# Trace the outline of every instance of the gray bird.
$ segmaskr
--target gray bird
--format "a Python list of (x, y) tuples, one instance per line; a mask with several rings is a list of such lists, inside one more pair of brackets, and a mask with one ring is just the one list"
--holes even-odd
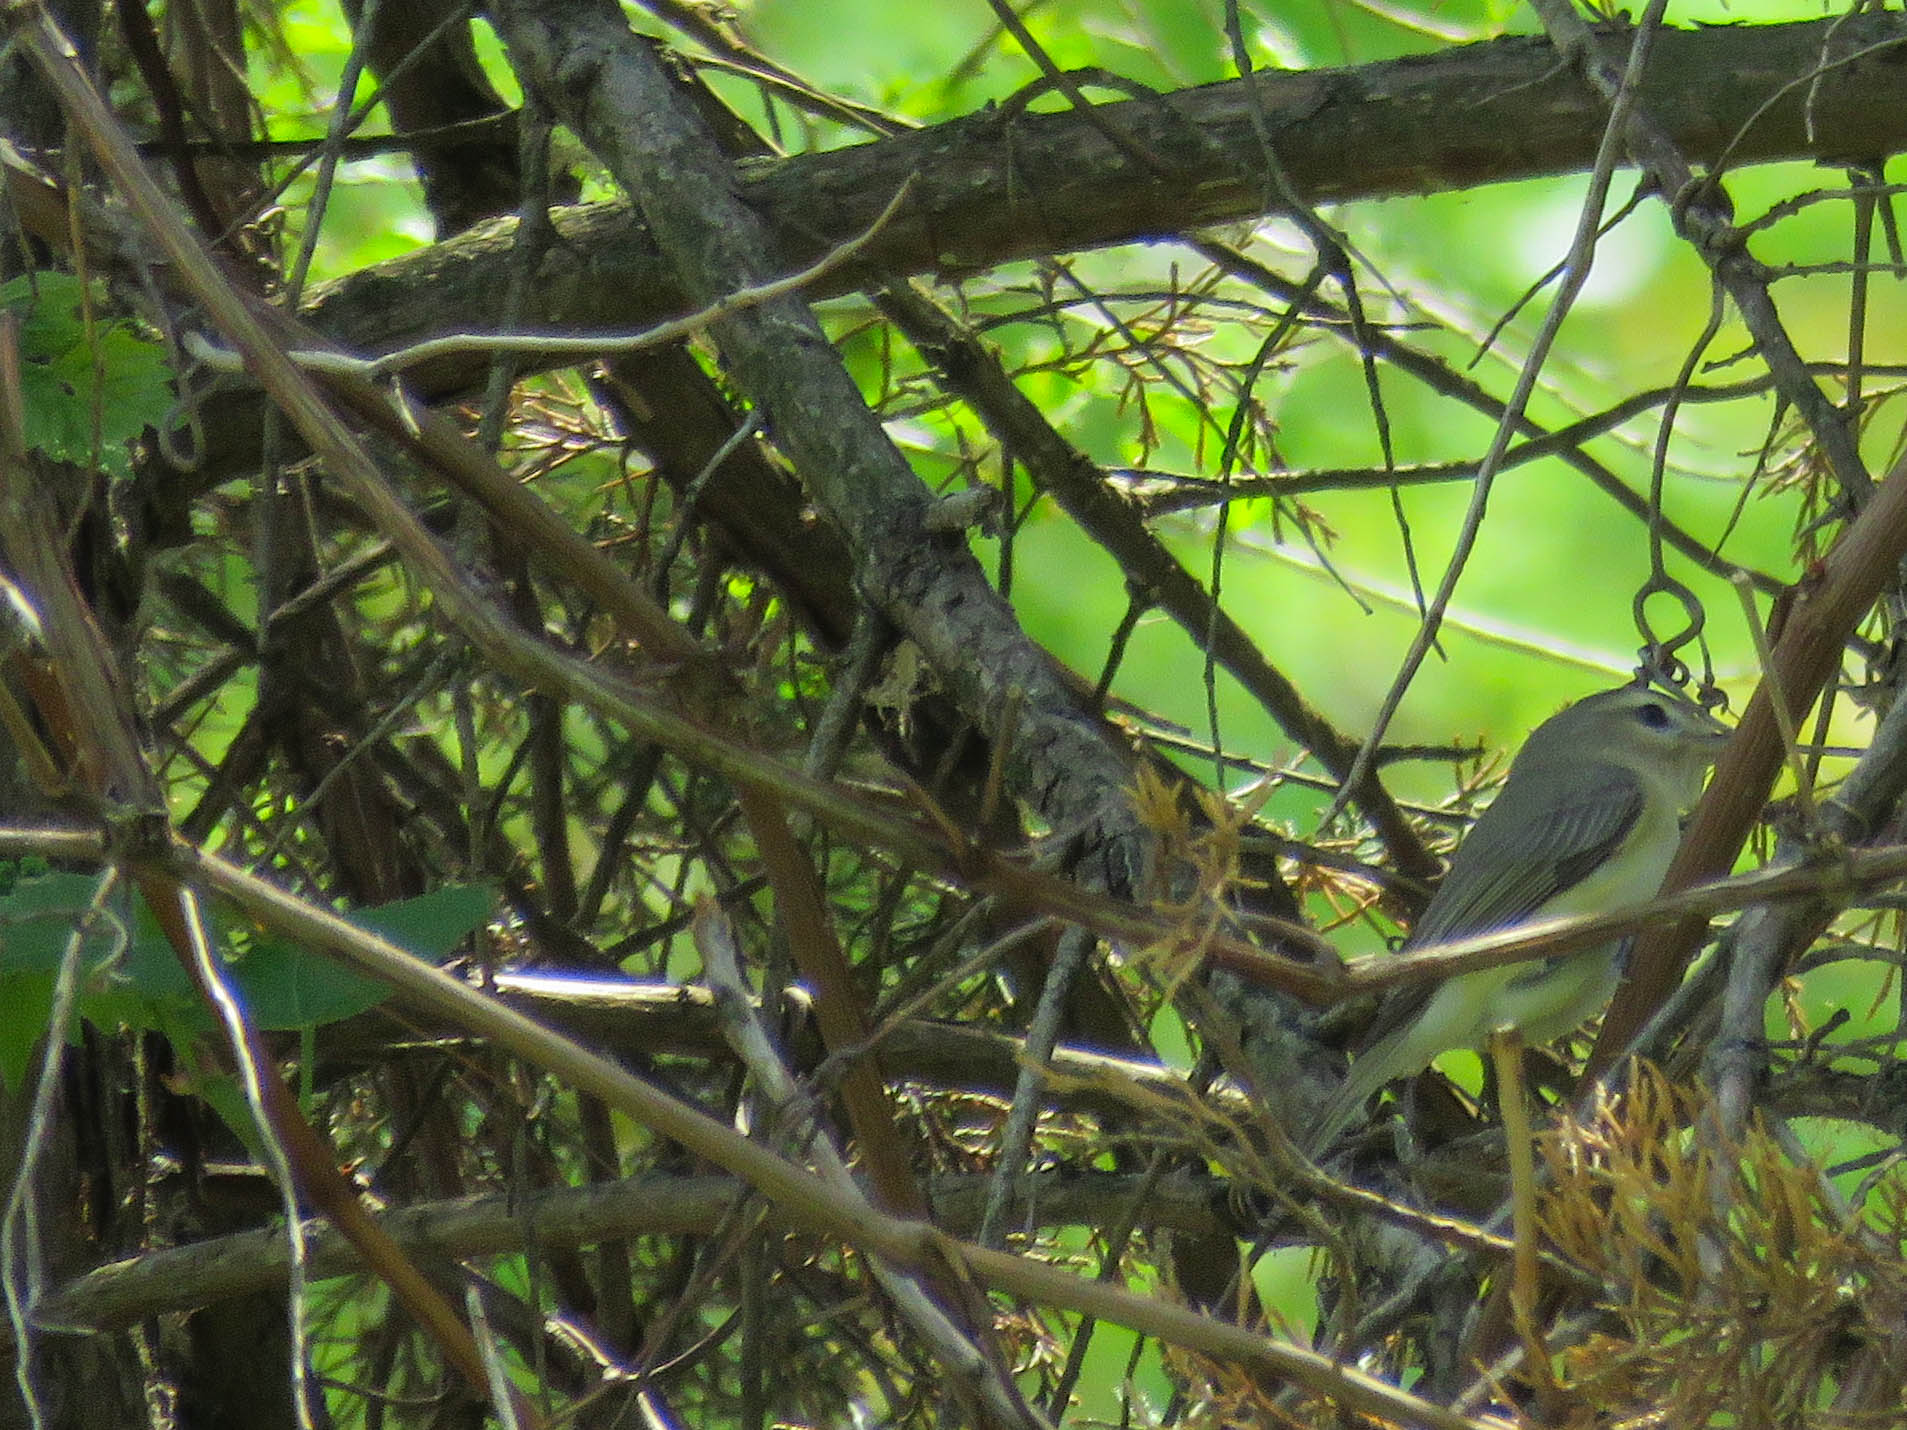
[[(1404, 945), (1408, 948), (1489, 932), (1534, 920), (1600, 911), (1654, 897), (1680, 838), (1680, 814), (1694, 802), (1729, 730), (1693, 703), (1634, 685), (1591, 695), (1552, 717), (1530, 734), (1501, 791), (1454, 854), (1448, 873)], [(1482, 1046), (1497, 1031), (1515, 1028), (1532, 1044), (1562, 1038), (1604, 1007), (1619, 977), (1621, 941), (1547, 960), (1472, 971), (1437, 984), (1395, 989), (1382, 1004), (1362, 1052), (1304, 1140), (1315, 1155), (1326, 1149), (1372, 1094), (1391, 1081), (1418, 1073), (1446, 1050)]]

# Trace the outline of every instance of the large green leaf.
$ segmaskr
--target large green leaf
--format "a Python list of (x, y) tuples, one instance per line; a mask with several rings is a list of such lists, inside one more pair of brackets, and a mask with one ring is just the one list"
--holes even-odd
[(87, 467), (96, 465), (117, 478), (132, 475), (132, 445), (148, 427), (162, 426), (175, 402), (163, 347), (139, 336), (129, 325), (96, 315), (89, 336), (82, 307), (83, 285), (75, 276), (56, 272), (42, 272), (0, 284), (0, 307), (19, 313), (26, 443), (53, 458)]
[[(234, 967), (234, 975), (256, 1024), (263, 1029), (284, 1030), (320, 1026), (359, 1014), (382, 1003), (391, 993), (387, 984), (292, 943), (265, 936), (254, 936)], [(350, 919), (427, 962), (439, 963), (489, 919), (495, 892), (484, 885), (450, 885), (419, 896), (357, 912)]]
[[(77, 1016), (102, 1028), (159, 1031), (176, 1040), (211, 1033), (216, 1022), (142, 899), (120, 899), (88, 932), (81, 950), (82, 979)], [(9, 1087), (19, 1087), (50, 1015), (53, 981), (74, 931), (96, 894), (98, 875), (56, 872), (21, 875), (9, 866), (0, 899), (0, 1077)], [(233, 914), (220, 914), (212, 925), (229, 978), (259, 1028), (269, 1030), (311, 1029), (362, 1013), (389, 998), (388, 985), (295, 944), (260, 933)], [(425, 961), (437, 964), (489, 919), (495, 891), (482, 885), (454, 885), (359, 913), (353, 920)]]

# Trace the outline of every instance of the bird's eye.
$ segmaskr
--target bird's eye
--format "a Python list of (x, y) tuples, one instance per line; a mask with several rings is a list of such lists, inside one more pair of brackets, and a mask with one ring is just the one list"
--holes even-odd
[(1662, 703), (1650, 701), (1638, 707), (1638, 718), (1645, 727), (1659, 731), (1668, 729), (1672, 722), (1670, 712)]

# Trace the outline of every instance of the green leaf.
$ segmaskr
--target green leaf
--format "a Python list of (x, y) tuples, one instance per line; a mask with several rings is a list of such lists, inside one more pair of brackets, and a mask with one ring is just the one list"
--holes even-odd
[(496, 892), (489, 884), (449, 885), (419, 896), (360, 911), (352, 915), (350, 920), (420, 957), (435, 963), (440, 962), (468, 937), (486, 925), (495, 904)]
[[(54, 872), (23, 862), (9, 891), (0, 900), (0, 1077), (10, 1087), (19, 1087), (50, 1017), (53, 983), (75, 928), (92, 903), (100, 882), (97, 874)], [(130, 917), (122, 896), (100, 914), (82, 944), (77, 1016), (102, 1028), (153, 1028), (164, 1014), (210, 1026), (192, 984), (144, 906), (135, 902)]]
[[(184, 966), (143, 898), (135, 898), (131, 945), (119, 966), (120, 981), (131, 986), (145, 1002), (156, 1007), (204, 1012), (196, 982)], [(141, 1022), (133, 1026), (150, 1027), (156, 1025)]]
[(88, 467), (95, 464), (116, 478), (131, 477), (133, 444), (147, 428), (161, 426), (175, 404), (163, 347), (140, 337), (128, 324), (99, 316), (97, 305), (91, 343), (84, 323), (81, 282), (72, 275), (46, 271), (0, 284), (0, 305), (21, 314), (22, 387), (27, 444), (52, 458)]
[[(98, 1027), (162, 1031), (175, 1040), (212, 1032), (216, 1022), (143, 900), (124, 900), (89, 932), (81, 954), (85, 971), (77, 1008), (80, 1017)], [(95, 897), (98, 875), (55, 872), (30, 876), (21, 868), (10, 890), (0, 897), (0, 1077), (8, 1087), (19, 1087), (49, 1017), (53, 982), (75, 926)], [(295, 944), (254, 932), (236, 915), (228, 915), (213, 929), (227, 974), (259, 1029), (308, 1029), (347, 1018), (379, 1005), (391, 995), (388, 985)], [(489, 919), (495, 891), (483, 885), (455, 885), (358, 913), (353, 920), (427, 962), (439, 963)]]
[[(100, 880), (93, 874), (55, 873), (36, 878), (20, 877), (0, 903), (0, 973), (51, 972), (57, 971), (74, 927), (92, 901)], [(83, 957), (98, 959), (110, 950), (115, 931), (103, 921), (90, 931)]]
[[(255, 936), (232, 970), (255, 1022), (262, 1029), (285, 1030), (318, 1026), (348, 1018), (377, 1006), (391, 996), (389, 985), (294, 944), (265, 936)], [(424, 960), (437, 964), (489, 919), (496, 894), (484, 885), (452, 885), (412, 898), (357, 912), (350, 920)]]
[(0, 972), (0, 1049), (0, 1084), (16, 1093), (25, 1087), (34, 1052), (50, 1019), (54, 974), (35, 972)]
[(165, 1030), (178, 1026), (209, 1033), (215, 1026), (215, 1018), (202, 1002), (191, 974), (183, 967), (144, 900), (134, 896), (128, 930), (130, 942), (117, 959), (91, 970), (78, 1001), (78, 1016), (102, 1029)]
[(378, 1006), (390, 995), (388, 985), (302, 948), (275, 940), (258, 940), (244, 954), (231, 971), (256, 1026), (265, 1030), (291, 1030), (339, 1021)]

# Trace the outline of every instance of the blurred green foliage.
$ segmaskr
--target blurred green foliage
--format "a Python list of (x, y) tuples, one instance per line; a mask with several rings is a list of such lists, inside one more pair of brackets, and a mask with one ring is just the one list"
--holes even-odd
[[(0, 899), (0, 1082), (13, 1089), (23, 1086), (32, 1051), (49, 1024), (58, 969), (77, 939), (80, 978), (74, 1016), (109, 1031), (123, 1028), (158, 1031), (177, 1041), (215, 1032), (213, 1018), (143, 900), (134, 893), (111, 899), (89, 918), (100, 876), (10, 867)], [(389, 998), (388, 985), (253, 927), (221, 909), (215, 913), (215, 930), (230, 982), (258, 1028), (268, 1031), (308, 1030), (365, 1012)], [(496, 892), (484, 886), (450, 884), (419, 896), (358, 912), (353, 921), (422, 959), (438, 964), (490, 919)]]
[(149, 427), (163, 427), (174, 400), (163, 347), (127, 322), (102, 316), (103, 294), (69, 273), (40, 272), (0, 283), (0, 309), (17, 317), (26, 444), (53, 459), (101, 470), (121, 479), (132, 475), (132, 446)]

